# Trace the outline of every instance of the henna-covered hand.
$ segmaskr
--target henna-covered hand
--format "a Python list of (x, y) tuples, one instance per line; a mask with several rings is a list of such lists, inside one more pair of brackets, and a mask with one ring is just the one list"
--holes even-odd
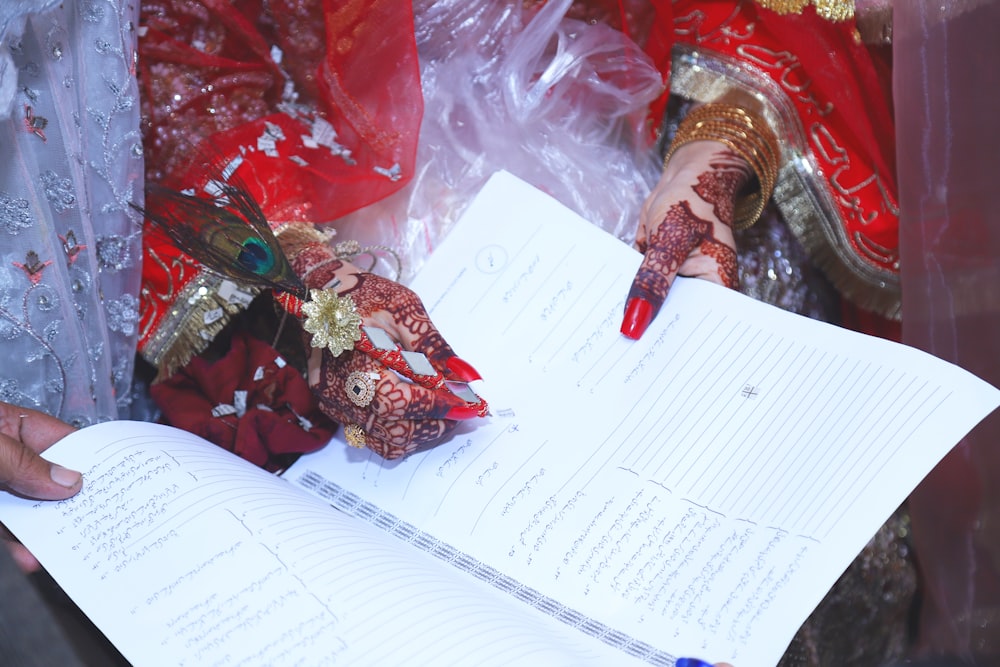
[(677, 275), (703, 278), (731, 288), (738, 287), (737, 258), (732, 228), (737, 194), (753, 175), (749, 165), (722, 143), (711, 141), (695, 141), (682, 146), (673, 154), (659, 181), (643, 206), (636, 236), (637, 247), (645, 256), (629, 292), (621, 330), (628, 338), (639, 339), (661, 307)]
[[(364, 353), (352, 349), (335, 357), (326, 350), (314, 349), (309, 364), (309, 381), (324, 413), (344, 425), (355, 424), (361, 427), (367, 447), (387, 459), (394, 459), (435, 443), (456, 428), (459, 420), (478, 417), (480, 412), (446, 389), (429, 389), (403, 379)], [(417, 295), (407, 287), (377, 275), (360, 271), (352, 265), (337, 258), (329, 246), (316, 243), (297, 249), (291, 260), (292, 266), (309, 288), (322, 288), (335, 283), (338, 294), (351, 297), (364, 324), (384, 331), (406, 350), (424, 353), (432, 366), (450, 380), (467, 383), (481, 378), (472, 366), (457, 356), (434, 325)], [(353, 371), (374, 377), (375, 394), (370, 405), (359, 406), (349, 398), (345, 384)]]

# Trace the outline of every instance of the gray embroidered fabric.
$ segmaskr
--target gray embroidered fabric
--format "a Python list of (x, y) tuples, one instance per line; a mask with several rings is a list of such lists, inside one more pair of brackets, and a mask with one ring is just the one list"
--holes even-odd
[(143, 170), (137, 87), (133, 73), (138, 3), (120, 3), (115, 0), (80, 0), (61, 4), (47, 0), (4, 0), (0, 13), (0, 197), (0, 346), (5, 364), (0, 372), (0, 400), (44, 410), (78, 426), (122, 416), (129, 404), (137, 333), (141, 219), (128, 202), (142, 203)]

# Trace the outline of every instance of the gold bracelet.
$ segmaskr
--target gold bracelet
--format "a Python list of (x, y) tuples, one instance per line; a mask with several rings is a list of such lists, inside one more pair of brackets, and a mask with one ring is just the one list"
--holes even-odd
[(712, 103), (700, 106), (690, 112), (681, 122), (664, 160), (665, 166), (678, 148), (693, 141), (708, 140), (724, 144), (745, 161), (754, 173), (759, 185), (759, 190), (742, 198), (736, 203), (734, 229), (745, 229), (753, 225), (759, 218), (773, 192), (780, 162), (780, 151), (776, 137), (768, 125), (759, 117), (738, 106), (720, 103)]
[[(738, 230), (746, 229), (753, 225), (762, 213), (768, 201), (768, 197), (763, 196), (764, 192), (771, 192), (773, 188), (773, 182), (758, 177), (761, 189), (741, 198), (735, 203), (733, 227)], [(725, 145), (740, 157), (757, 173), (761, 173), (759, 166), (753, 155), (745, 151), (744, 147), (727, 136), (706, 133), (702, 136), (695, 136), (679, 143), (677, 147), (693, 141), (704, 140), (716, 141)]]
[(767, 170), (776, 169), (779, 161), (779, 157), (776, 138), (767, 126), (759, 119), (738, 108), (727, 105), (712, 104), (700, 107), (687, 116), (679, 128), (674, 142), (686, 142), (703, 138), (707, 131), (729, 135), (735, 140), (753, 147), (756, 154), (761, 155), (760, 167)]
[(311, 247), (318, 245), (328, 248), (336, 259), (357, 264), (358, 256), (369, 256), (370, 262), (365, 266), (358, 266), (363, 272), (370, 272), (374, 270), (380, 258), (387, 258), (386, 263), (394, 274), (391, 278), (398, 281), (402, 273), (402, 261), (398, 253), (390, 247), (381, 245), (362, 246), (357, 240), (348, 240), (332, 243), (337, 231), (331, 228), (321, 229), (310, 223), (299, 223), (291, 222), (275, 224), (275, 234), (290, 260), (294, 260), (299, 254)]

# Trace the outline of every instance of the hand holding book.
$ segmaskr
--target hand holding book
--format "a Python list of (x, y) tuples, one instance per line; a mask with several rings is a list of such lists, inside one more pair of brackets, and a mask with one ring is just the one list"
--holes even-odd
[[(81, 473), (44, 460), (40, 455), (47, 448), (74, 430), (71, 426), (45, 414), (16, 406), (0, 401), (0, 488), (15, 494), (32, 498), (51, 500), (61, 500), (71, 497), (80, 491), (82, 484)], [(34, 556), (18, 542), (6, 538), (8, 548), (23, 570), (32, 571), (38, 568), (38, 563)]]

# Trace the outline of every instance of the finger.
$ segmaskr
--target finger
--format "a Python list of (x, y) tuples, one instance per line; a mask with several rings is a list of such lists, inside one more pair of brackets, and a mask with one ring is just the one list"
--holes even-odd
[(22, 544), (17, 539), (5, 526), (0, 525), (0, 538), (22, 572), (30, 574), (41, 569), (40, 563), (30, 551)]
[[(379, 373), (371, 360), (360, 354), (352, 353), (344, 358), (323, 354), (319, 384), (314, 389), (319, 401), (319, 409), (332, 419), (351, 429), (348, 439), (348, 444), (365, 446), (387, 459), (398, 458), (427, 446), (453, 430), (459, 422), (444, 417), (470, 418), (479, 416), (478, 412), (466, 415), (462, 410), (469, 411), (464, 401), (444, 390), (432, 391), (403, 381), (392, 372), (384, 369)], [(363, 382), (365, 377), (375, 382), (370, 403), (362, 406), (350, 399), (348, 383), (344, 380), (355, 372), (361, 374), (355, 381)], [(378, 380), (374, 381), (370, 373), (375, 373)], [(358, 428), (363, 435), (359, 437)]]
[(38, 411), (19, 407), (6, 403), (0, 402), (0, 433), (16, 440), (20, 440), (34, 451), (41, 452), (76, 429), (58, 419)]
[(681, 266), (711, 230), (712, 223), (695, 215), (686, 201), (682, 201), (670, 207), (660, 223), (648, 240), (648, 247), (629, 291), (621, 329), (622, 334), (633, 339), (639, 339), (661, 307)]
[(370, 415), (367, 423), (343, 421), (347, 443), (354, 447), (367, 448), (386, 459), (395, 459), (431, 447), (456, 429), (459, 422), (448, 420), (418, 420), (376, 421)]
[(17, 494), (33, 498), (55, 500), (68, 498), (78, 492), (83, 484), (80, 473), (46, 461), (30, 448), (18, 440), (5, 435), (0, 434), (0, 485)]
[(425, 355), (433, 366), (450, 379), (466, 382), (482, 379), (480, 375), (469, 363), (459, 358), (431, 320), (420, 298), (411, 290), (400, 284), (373, 274), (362, 274), (356, 287), (349, 292), (359, 311), (368, 322), (383, 329), (399, 343), (404, 350), (419, 352)]
[(27, 574), (31, 574), (40, 570), (41, 566), (39, 562), (31, 552), (19, 542), (7, 541), (6, 547), (21, 571)]
[(446, 389), (431, 390), (405, 380), (363, 354), (351, 353), (337, 357), (324, 353), (321, 363), (319, 390), (321, 405), (327, 414), (337, 414), (337, 420), (364, 423), (372, 415), (381, 420), (422, 419), (468, 419), (479, 416), (476, 406), (470, 406), (463, 400)]
[(738, 289), (739, 284), (738, 261), (736, 251), (732, 248), (723, 244), (707, 240), (701, 244), (699, 250), (692, 254), (678, 270), (677, 275), (705, 280), (729, 288)]
[(459, 422), (447, 420), (400, 420), (396, 421), (375, 421), (366, 429), (367, 447), (387, 459), (398, 458), (429, 447), (438, 442), (457, 428)]
[(405, 382), (391, 373), (385, 373), (377, 385), (376, 398), (371, 405), (376, 418), (383, 421), (402, 420), (443, 419), (455, 420), (470, 419), (480, 416), (478, 407), (467, 403), (446, 388), (438, 389), (428, 389), (415, 384)]

